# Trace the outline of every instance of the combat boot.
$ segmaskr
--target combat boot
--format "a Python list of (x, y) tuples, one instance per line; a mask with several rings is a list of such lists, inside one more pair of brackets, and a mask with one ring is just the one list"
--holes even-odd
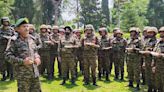
[(129, 83), (128, 87), (129, 85), (129, 87), (133, 87), (133, 81), (130, 80)]
[(119, 80), (124, 80), (124, 74), (121, 74), (121, 79)]
[(101, 80), (101, 73), (99, 71), (98, 75), (98, 79)]
[(136, 88), (138, 90), (140, 90), (140, 86), (138, 82)]
[(93, 85), (96, 86), (97, 86), (96, 82), (96, 78), (93, 78)]
[(1, 81), (5, 81), (7, 79), (5, 73), (2, 75), (2, 77)]
[(152, 87), (149, 86), (148, 88), (148, 92), (152, 92)]
[(13, 73), (12, 75), (11, 73), (10, 80), (11, 81), (15, 80), (14, 79)]
[(77, 85), (75, 83), (75, 78), (72, 78), (71, 80), (71, 84), (73, 85)]
[(107, 72), (106, 74), (106, 81), (110, 81), (109, 78), (109, 74)]
[(62, 83), (59, 85), (64, 85), (66, 83), (66, 79), (63, 79)]
[(84, 80), (84, 85), (89, 85), (89, 79), (87, 78), (85, 79)]

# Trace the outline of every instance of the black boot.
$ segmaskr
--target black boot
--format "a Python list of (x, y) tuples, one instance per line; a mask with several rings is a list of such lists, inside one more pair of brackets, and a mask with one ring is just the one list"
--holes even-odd
[(110, 81), (109, 78), (109, 74), (107, 72), (106, 74), (106, 81)]
[(118, 80), (118, 75), (115, 75), (115, 80)]
[(119, 80), (124, 80), (124, 74), (121, 74), (121, 79)]
[(71, 84), (73, 85), (77, 85), (75, 83), (75, 78), (72, 78), (71, 80)]
[(10, 80), (11, 81), (15, 80), (14, 79), (13, 73), (12, 75), (11, 73)]
[(148, 86), (148, 92), (152, 92), (152, 87)]
[(128, 87), (129, 85), (129, 87), (133, 87), (133, 81), (130, 80), (129, 83)]
[(3, 72), (1, 81), (5, 81), (7, 79), (5, 73), (4, 74)]
[(59, 85), (64, 85), (66, 83), (66, 79), (63, 79), (62, 83)]
[(140, 90), (140, 86), (138, 82), (136, 88), (138, 90)]
[(96, 82), (96, 78), (93, 78), (93, 85), (96, 86), (97, 86)]
[(84, 85), (89, 85), (89, 79), (87, 78), (85, 79), (84, 80)]
[(101, 73), (99, 71), (98, 75), (98, 79), (101, 80)]

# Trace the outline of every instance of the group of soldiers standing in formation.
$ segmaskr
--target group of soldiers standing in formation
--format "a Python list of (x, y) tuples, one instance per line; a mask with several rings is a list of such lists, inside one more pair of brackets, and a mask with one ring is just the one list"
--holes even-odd
[[(1, 22), (2, 26), (0, 30), (0, 67), (2, 74), (2, 81), (5, 81), (8, 76), (12, 81), (15, 74), (18, 81), (18, 90), (25, 90), (28, 89), (20, 85), (28, 83), (32, 85), (37, 89), (38, 86), (28, 82), (23, 78), (29, 79), (30, 82), (34, 82), (39, 84), (39, 78), (38, 80), (39, 72), (41, 76), (46, 74), (48, 80), (52, 80), (54, 77), (54, 62), (57, 61), (58, 65), (58, 69), (59, 77), (63, 79), (61, 85), (64, 85), (68, 79), (69, 79), (74, 86), (78, 75), (78, 64), (80, 68), (80, 72), (84, 75), (84, 85), (89, 85), (92, 80), (93, 85), (97, 86), (96, 79), (102, 80), (102, 76), (105, 76), (105, 81), (110, 81), (110, 77), (113, 64), (114, 64), (115, 79), (124, 80), (124, 65), (126, 61), (129, 82), (128, 86), (133, 88), (133, 83), (136, 82), (136, 89), (139, 90), (140, 88), (140, 81), (142, 81), (142, 84), (148, 86), (148, 92), (164, 92), (164, 54), (164, 27), (161, 27), (159, 30), (155, 27), (145, 27), (142, 32), (138, 27), (131, 27), (129, 31), (130, 33), (130, 38), (128, 39), (123, 38), (123, 33), (120, 28), (114, 28), (112, 36), (108, 36), (108, 31), (106, 27), (100, 27), (98, 31), (99, 36), (95, 35), (95, 31), (94, 27), (90, 24), (86, 25), (84, 29), (84, 36), (83, 33), (80, 29), (73, 29), (69, 26), (60, 26), (62, 27), (46, 25), (41, 25), (39, 29), (39, 33), (36, 32), (34, 25), (28, 23), (25, 18), (18, 20), (15, 26), (15, 29), (10, 26), (10, 20), (6, 17), (2, 17)], [(22, 32), (21, 25), (25, 24), (29, 24), (28, 25), (25, 31), (28, 31), (30, 35), (30, 39), (24, 41), (21, 40), (19, 36), (21, 36)], [(34, 57), (34, 59), (30, 59), (31, 61), (36, 61), (36, 63), (26, 63), (22, 61), (28, 61), (27, 55), (29, 57)], [(160, 37), (158, 40), (156, 37), (157, 33), (159, 33)], [(98, 66), (98, 74), (95, 73)], [(31, 92), (40, 92), (35, 90)], [(26, 64), (32, 65), (27, 67)], [(39, 59), (41, 60), (41, 64), (39, 63)], [(69, 78), (69, 74), (71, 77)], [(34, 79), (30, 79), (34, 77)], [(21, 91), (19, 92), (25, 92)]]

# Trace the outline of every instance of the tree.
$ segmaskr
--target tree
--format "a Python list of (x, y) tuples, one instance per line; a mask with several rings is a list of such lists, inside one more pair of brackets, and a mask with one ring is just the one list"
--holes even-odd
[(92, 24), (96, 29), (100, 24), (101, 17), (100, 10), (97, 6), (98, 5), (97, 0), (80, 0), (80, 4), (81, 8), (80, 17), (81, 17), (80, 22), (82, 22), (84, 24)]
[(106, 25), (109, 25), (110, 20), (109, 17), (110, 19), (109, 13), (109, 9), (108, 4), (109, 4), (108, 0), (102, 0), (102, 6), (101, 4), (102, 8), (101, 6), (102, 10), (102, 14), (103, 20), (102, 22)]
[(15, 0), (14, 4), (13, 5), (14, 9), (12, 11), (13, 15), (14, 13), (14, 18), (17, 19), (23, 17), (27, 17), (30, 21), (31, 23), (34, 16), (35, 11), (34, 4), (33, 0)]
[(155, 26), (159, 28), (160, 27), (164, 25), (164, 1), (162, 0), (150, 0), (149, 4), (148, 5), (147, 19), (149, 20), (149, 25), (151, 26)]

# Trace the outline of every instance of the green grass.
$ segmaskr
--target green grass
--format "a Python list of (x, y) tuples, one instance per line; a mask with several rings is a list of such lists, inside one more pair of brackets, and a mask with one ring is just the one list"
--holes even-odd
[[(103, 80), (106, 78), (102, 78), (102, 81), (99, 81), (98, 79), (97, 84), (100, 85), (96, 87), (92, 85), (84, 86), (83, 83), (83, 77), (80, 73), (79, 76), (76, 82), (77, 85), (71, 85), (71, 84), (68, 79), (67, 83), (64, 86), (60, 85), (59, 84), (63, 81), (57, 77), (57, 71), (56, 69), (55, 75), (55, 79), (51, 81), (45, 80), (47, 79), (43, 77), (39, 78), (41, 79), (41, 83), (42, 91), (45, 92), (145, 92), (147, 91), (147, 87), (145, 86), (141, 86), (141, 90), (140, 91), (136, 91), (134, 88), (130, 88), (126, 86), (128, 85), (127, 73), (125, 68), (125, 81), (114, 80), (114, 71), (112, 71), (112, 74), (110, 78), (111, 81), (109, 82)], [(17, 88), (16, 81), (10, 81), (8, 80), (5, 82), (0, 81), (0, 92), (17, 92)], [(57, 66), (54, 67), (57, 68)], [(0, 76), (1, 78), (1, 74)]]

